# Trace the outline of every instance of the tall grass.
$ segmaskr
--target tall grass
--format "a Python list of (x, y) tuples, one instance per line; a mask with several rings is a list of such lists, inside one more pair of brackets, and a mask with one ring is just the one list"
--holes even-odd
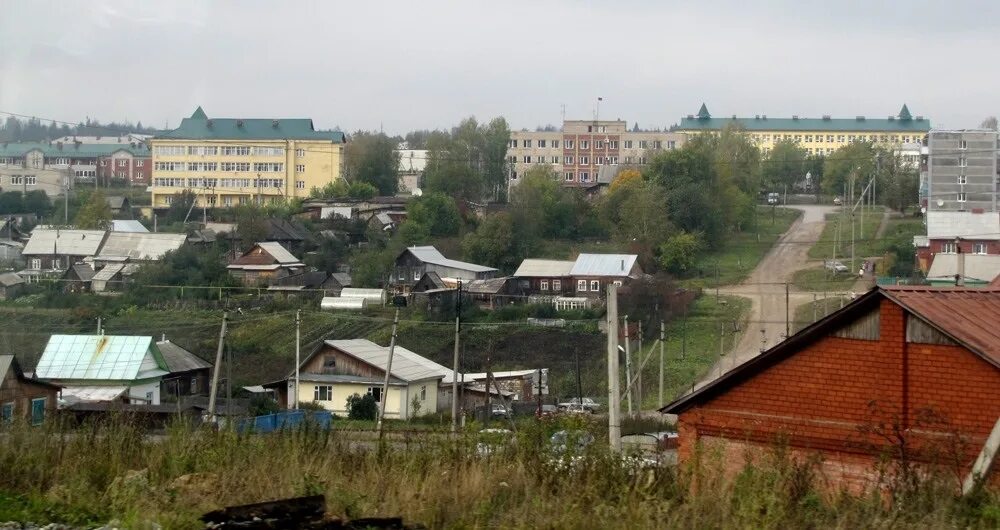
[(1000, 505), (995, 495), (987, 492), (970, 501), (940, 493), (903, 506), (884, 502), (881, 497), (823, 493), (809, 463), (795, 461), (777, 449), (769, 458), (748, 463), (736, 477), (724, 477), (722, 461), (707, 454), (698, 468), (640, 470), (596, 443), (581, 452), (554, 457), (546, 442), (552, 429), (587, 428), (582, 419), (570, 418), (576, 424), (548, 423), (520, 429), (512, 443), (486, 457), (476, 454), (476, 434), (457, 439), (432, 435), (415, 443), (390, 442), (382, 448), (347, 439), (344, 434), (305, 430), (267, 435), (248, 435), (173, 425), (163, 437), (148, 437), (139, 427), (120, 419), (71, 428), (53, 422), (44, 428), (13, 426), (0, 435), (0, 520), (25, 519), (95, 524), (118, 518), (126, 528), (155, 522), (167, 528), (199, 528), (198, 515), (221, 506), (324, 492), (329, 514), (348, 517), (397, 515), (432, 528), (742, 528), (994, 527), (1000, 523)]

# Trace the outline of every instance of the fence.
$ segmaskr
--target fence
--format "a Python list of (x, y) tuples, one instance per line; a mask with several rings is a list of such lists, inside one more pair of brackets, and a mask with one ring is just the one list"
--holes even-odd
[(266, 433), (278, 430), (298, 428), (307, 425), (314, 426), (327, 431), (331, 427), (332, 413), (327, 411), (312, 411), (292, 410), (241, 420), (237, 425), (237, 431), (242, 432), (251, 431), (257, 433)]

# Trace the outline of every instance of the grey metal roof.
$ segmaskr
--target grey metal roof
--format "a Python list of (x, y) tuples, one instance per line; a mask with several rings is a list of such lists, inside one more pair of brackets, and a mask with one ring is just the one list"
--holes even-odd
[(186, 240), (186, 234), (153, 233), (110, 232), (98, 255), (102, 257), (127, 257), (134, 260), (159, 260), (169, 251), (174, 251), (180, 248)]
[(149, 230), (140, 222), (136, 220), (111, 220), (111, 230), (115, 232), (149, 233)]
[(337, 282), (342, 287), (350, 287), (352, 283), (351, 275), (347, 273), (332, 273), (331, 275)]
[(407, 250), (422, 262), (462, 270), (473, 272), (485, 272), (496, 271), (497, 269), (480, 265), (449, 259), (445, 257), (433, 246), (416, 246), (414, 247), (408, 247)]
[(156, 345), (160, 352), (166, 365), (166, 369), (172, 373), (184, 372), (208, 368), (212, 368), (212, 364), (202, 359), (191, 352), (168, 340), (157, 341)]
[(927, 234), (930, 239), (950, 238), (959, 237), (981, 240), (1000, 240), (1000, 213), (994, 212), (976, 213), (968, 212), (936, 211), (932, 210), (927, 212)]
[(580, 254), (577, 258), (570, 272), (571, 276), (618, 276), (623, 277), (628, 275), (636, 262), (637, 256), (624, 254)]
[(95, 271), (90, 263), (76, 263), (71, 266), (71, 270), (73, 270), (81, 281), (87, 282), (92, 280), (95, 274)]
[(574, 266), (575, 261), (536, 259), (524, 259), (514, 274), (515, 277), (556, 277), (569, 276)]
[(501, 291), (505, 286), (510, 278), (508, 277), (504, 277), (502, 278), (496, 278), (480, 280), (471, 280), (465, 283), (465, 288), (466, 292), (476, 294), (495, 294)]
[(257, 245), (269, 254), (282, 265), (300, 264), (300, 260), (288, 251), (277, 242), (260, 242)]
[[(985, 283), (989, 283), (1000, 275), (1000, 255), (965, 254), (964, 275), (965, 280), (978, 280)], [(953, 280), (958, 271), (958, 254), (936, 253), (927, 274), (927, 279), (942, 279)]]
[(120, 209), (124, 206), (125, 200), (125, 196), (118, 196), (115, 195), (111, 196), (106, 196), (106, 201), (109, 207), (113, 209)]
[(97, 254), (105, 235), (104, 230), (46, 229), (36, 229), (32, 233), (22, 253), (26, 255), (54, 255), (92, 256)]
[(115, 275), (122, 271), (125, 265), (120, 263), (116, 263), (114, 264), (109, 264), (95, 273), (91, 279), (97, 281), (108, 281), (113, 279)]
[[(398, 345), (394, 348), (394, 354), (391, 372), (392, 376), (406, 382), (410, 382), (438, 378), (445, 378), (445, 382), (451, 382), (452, 370), (423, 357)], [(388, 360), (388, 348), (365, 339), (350, 339), (348, 340), (328, 340), (324, 343), (379, 368), (385, 370)]]
[[(327, 383), (358, 383), (382, 385), (385, 379), (360, 376), (335, 374), (300, 373), (300, 381)], [(407, 383), (402, 383), (390, 380), (390, 385), (404, 385)], [(394, 355), (394, 366), (396, 360)]]
[(12, 272), (5, 273), (0, 273), (0, 285), (5, 287), (9, 287), (20, 284), (24, 283), (24, 279), (17, 274)]
[(125, 381), (162, 376), (166, 373), (150, 336), (71, 335), (52, 335), (41, 357), (35, 370), (36, 377), (43, 379), (66, 380), (96, 380)]

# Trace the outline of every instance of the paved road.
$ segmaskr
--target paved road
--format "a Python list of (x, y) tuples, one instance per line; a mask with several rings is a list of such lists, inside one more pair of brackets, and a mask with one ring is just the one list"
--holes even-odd
[[(735, 295), (748, 298), (752, 302), (748, 325), (734, 351), (716, 364), (703, 381), (697, 384), (696, 388), (708, 383), (727, 371), (759, 354), (763, 348), (768, 348), (784, 339), (786, 331), (786, 301), (785, 282), (791, 282), (794, 273), (801, 269), (810, 267), (808, 255), (812, 242), (818, 240), (825, 224), (825, 214), (834, 212), (837, 207), (820, 205), (796, 205), (788, 207), (803, 210), (803, 216), (792, 225), (744, 282), (738, 285), (720, 288), (720, 294)], [(789, 319), (794, 318), (796, 307), (813, 300), (813, 293), (800, 292), (790, 285), (787, 312)]]

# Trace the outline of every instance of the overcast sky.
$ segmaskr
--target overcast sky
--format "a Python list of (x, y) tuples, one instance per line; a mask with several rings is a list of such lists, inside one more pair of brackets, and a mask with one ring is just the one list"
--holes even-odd
[(564, 104), (567, 118), (593, 118), (595, 98), (602, 96), (600, 118), (620, 118), (644, 127), (667, 127), (705, 103), (714, 115), (888, 116), (907, 103), (913, 114), (927, 116), (935, 127), (976, 127), (985, 116), (1000, 114), (1000, 0), (817, 1), (733, 2), (606, 1), (598, 2), (530, 1), (439, 2), (169, 1), (146, 2), (4, 0), (4, 16), (0, 18), (0, 110), (75, 122), (90, 117), (172, 127), (201, 104), (210, 117), (311, 117), (319, 128), (380, 129), (396, 134), (419, 128), (446, 128), (471, 115), (483, 121), (502, 114), (515, 129), (560, 123)]

